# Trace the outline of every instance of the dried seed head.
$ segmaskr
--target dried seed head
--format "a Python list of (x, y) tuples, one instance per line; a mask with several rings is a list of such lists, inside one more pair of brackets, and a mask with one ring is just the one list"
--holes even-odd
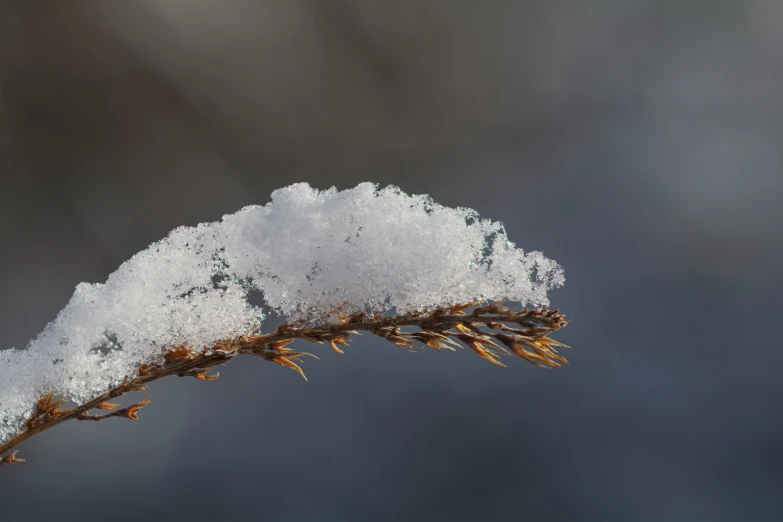
[(126, 417), (132, 420), (139, 420), (138, 415), (139, 410), (152, 402), (145, 397), (143, 400), (128, 407), (124, 410)]
[(0, 466), (4, 465), (5, 464), (13, 464), (22, 462), (26, 462), (25, 461), (24, 459), (16, 458), (17, 453), (18, 455), (18, 450), (15, 450), (9, 455), (1, 459), (0, 460)]
[(184, 346), (178, 346), (164, 353), (164, 359), (167, 364), (174, 363), (174, 362), (192, 359), (197, 356), (196, 352)]
[(207, 381), (218, 380), (220, 373), (218, 372), (212, 375), (207, 375), (209, 369), (205, 369), (197, 372), (192, 375), (196, 378), (203, 381)]

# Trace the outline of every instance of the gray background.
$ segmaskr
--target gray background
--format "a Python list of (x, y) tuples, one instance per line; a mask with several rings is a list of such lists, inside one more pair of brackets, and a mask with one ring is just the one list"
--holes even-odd
[(365, 179), (431, 195), (445, 206), (468, 206), (505, 223), (512, 239), (527, 250), (541, 250), (564, 265), (568, 283), (551, 297), (574, 321), (556, 337), (572, 346), (570, 368), (547, 372), (516, 360), (505, 370), (463, 351), (408, 354), (365, 335), (341, 356), (316, 346), (321, 361), (307, 361), (308, 384), (290, 370), (255, 360), (235, 360), (215, 383), (173, 378), (153, 385), (140, 422), (69, 423), (21, 446), (27, 464), (0, 470), (0, 520), (114, 520), (364, 520), (783, 521), (783, 426), (780, 323), (783, 198), (783, 3), (776, 0), (439, 1), (18, 1), (1, 0), (0, 10), (0, 347), (24, 346), (67, 301), (78, 281), (103, 281), (122, 261), (179, 225), (213, 221), (248, 204), (264, 204), (273, 189), (298, 181), (346, 189)]

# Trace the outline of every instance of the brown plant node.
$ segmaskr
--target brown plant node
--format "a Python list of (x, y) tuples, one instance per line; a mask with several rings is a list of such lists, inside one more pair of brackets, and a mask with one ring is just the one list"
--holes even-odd
[[(383, 338), (402, 349), (412, 352), (421, 347), (452, 350), (465, 346), (487, 361), (505, 367), (500, 358), (508, 355), (517, 356), (539, 367), (555, 368), (567, 365), (569, 361), (557, 352), (557, 347), (568, 347), (547, 336), (567, 325), (566, 317), (557, 310), (514, 310), (501, 303), (481, 305), (478, 301), (422, 312), (415, 312), (391, 317), (361, 313), (338, 316), (339, 312), (329, 315), (337, 321), (314, 326), (284, 323), (272, 333), (264, 334), (253, 331), (247, 335), (221, 341), (199, 351), (183, 345), (172, 347), (162, 353), (159, 362), (139, 365), (136, 377), (126, 376), (121, 383), (89, 401), (70, 408), (62, 408), (64, 401), (49, 393), (43, 396), (36, 402), (33, 414), (25, 423), (23, 431), (0, 444), (0, 455), (7, 453), (29, 438), (68, 420), (95, 421), (116, 417), (138, 420), (138, 411), (151, 402), (146, 398), (123, 408), (108, 401), (122, 395), (146, 389), (146, 384), (167, 376), (193, 377), (203, 381), (216, 380), (220, 373), (208, 374), (214, 367), (227, 363), (239, 354), (252, 355), (294, 370), (307, 380), (302, 367), (303, 357), (319, 358), (310, 353), (294, 350), (286, 346), (298, 339), (319, 344), (328, 344), (336, 353), (343, 354), (351, 335), (360, 335), (361, 330)], [(15, 457), (17, 450), (0, 460), (0, 466), (24, 461)], [(92, 409), (110, 411), (103, 414), (89, 414)]]
[(17, 453), (18, 455), (18, 450), (14, 450), (11, 454), (1, 459), (0, 460), (0, 466), (7, 464), (12, 464), (24, 462), (26, 461), (24, 459), (16, 458)]

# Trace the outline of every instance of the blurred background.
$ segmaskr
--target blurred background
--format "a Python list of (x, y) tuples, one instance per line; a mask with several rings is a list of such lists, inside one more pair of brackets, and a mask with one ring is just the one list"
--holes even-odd
[(783, 203), (783, 3), (776, 0), (421, 1), (255, 0), (0, 1), (0, 347), (23, 346), (65, 305), (78, 281), (102, 282), (121, 262), (178, 226), (217, 220), (247, 204), (265, 204), (272, 190), (302, 180), (322, 189), (351, 187), (364, 180), (397, 185), (409, 193), (428, 193), (443, 205), (471, 207), (505, 223), (510, 237), (526, 250), (540, 250), (566, 267), (567, 284), (550, 296), (573, 322), (555, 338), (572, 346), (570, 368), (547, 372), (514, 359), (507, 370), (489, 364), (465, 351), (409, 354), (365, 335), (341, 356), (316, 346), (320, 361), (306, 361), (307, 383), (294, 372), (262, 361), (236, 359), (212, 382), (173, 378), (155, 383), (140, 422), (67, 423), (21, 446), (27, 464), (0, 470), (2, 521), (55, 520), (479, 521), (783, 521), (783, 352), (776, 324), (780, 313)]

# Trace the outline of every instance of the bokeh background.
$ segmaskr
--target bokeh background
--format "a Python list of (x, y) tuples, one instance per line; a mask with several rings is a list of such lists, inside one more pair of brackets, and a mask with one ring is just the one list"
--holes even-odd
[(783, 353), (780, 334), (783, 246), (783, 4), (777, 0), (304, 1), (204, 0), (67, 1), (1, 0), (0, 5), (0, 347), (23, 346), (65, 305), (78, 281), (102, 281), (124, 260), (177, 226), (212, 221), (247, 204), (265, 204), (273, 189), (304, 180), (319, 188), (346, 188), (366, 180), (430, 195), (447, 206), (468, 206), (505, 223), (512, 239), (527, 250), (542, 250), (566, 268), (567, 284), (551, 298), (573, 321), (556, 338), (573, 346), (570, 368), (547, 372), (515, 359), (507, 370), (486, 363), (468, 352), (408, 354), (365, 335), (341, 356), (321, 349), (321, 361), (306, 362), (307, 383), (292, 371), (260, 361), (239, 359), (221, 370), (221, 380), (170, 379), (154, 384), (140, 422), (68, 423), (21, 446), (28, 463), (0, 470), (1, 521), (425, 520), (430, 521), (783, 521)]

